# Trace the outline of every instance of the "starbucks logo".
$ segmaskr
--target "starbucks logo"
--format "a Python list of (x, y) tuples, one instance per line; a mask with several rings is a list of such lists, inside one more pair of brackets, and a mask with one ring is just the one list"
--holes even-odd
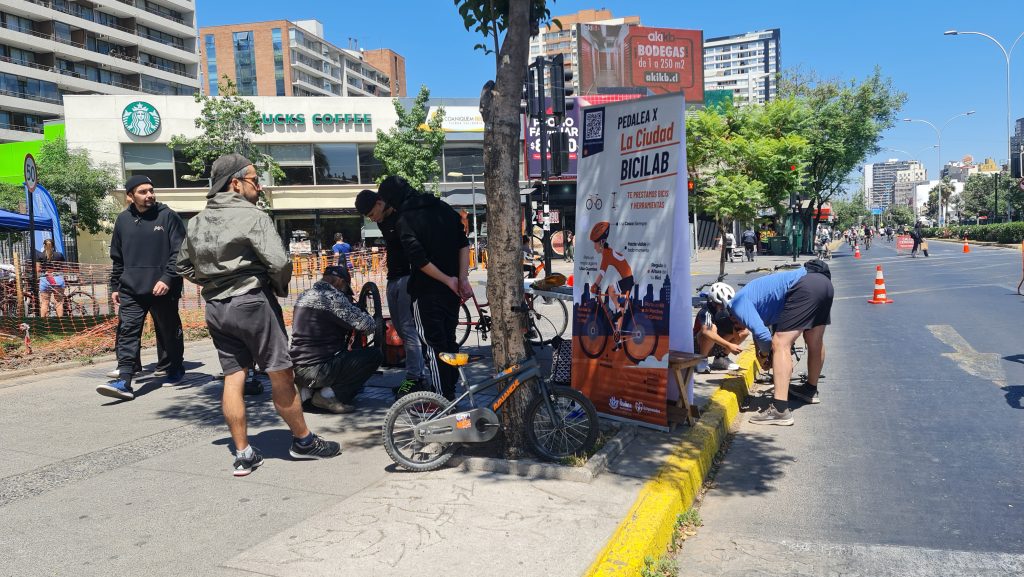
[(126, 106), (122, 114), (122, 122), (125, 129), (130, 134), (141, 137), (148, 136), (156, 132), (160, 125), (160, 116), (156, 109), (151, 105), (142, 101), (135, 101)]

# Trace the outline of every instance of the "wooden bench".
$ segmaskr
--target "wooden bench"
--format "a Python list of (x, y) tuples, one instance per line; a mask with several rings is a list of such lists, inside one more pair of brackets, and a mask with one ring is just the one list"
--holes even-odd
[(670, 430), (677, 424), (685, 422), (690, 426), (694, 426), (699, 415), (699, 409), (690, 405), (687, 386), (695, 371), (696, 367), (704, 358), (698, 354), (676, 351), (669, 351), (669, 371), (674, 378), (678, 389), (678, 399), (674, 405), (670, 403), (667, 408), (667, 414)]

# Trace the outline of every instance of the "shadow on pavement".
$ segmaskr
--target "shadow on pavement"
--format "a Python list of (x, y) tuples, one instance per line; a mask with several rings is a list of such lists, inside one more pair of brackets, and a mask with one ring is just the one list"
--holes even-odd
[(1024, 385), (1012, 385), (1002, 388), (1005, 392), (1005, 398), (1007, 403), (1011, 408), (1018, 409), (1024, 409), (1024, 404), (1021, 403), (1024, 401)]
[(734, 436), (729, 452), (729, 458), (723, 461), (714, 479), (713, 490), (729, 495), (758, 495), (773, 491), (776, 480), (782, 477), (784, 464), (794, 461), (794, 457), (788, 454), (777, 442), (777, 438), (771, 435), (747, 431), (740, 435)]

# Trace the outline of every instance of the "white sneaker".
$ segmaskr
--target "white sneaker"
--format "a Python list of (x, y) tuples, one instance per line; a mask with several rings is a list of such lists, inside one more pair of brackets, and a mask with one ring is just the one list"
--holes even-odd
[(697, 364), (696, 368), (696, 372), (702, 374), (708, 374), (711, 372), (711, 368), (709, 364), (705, 358)]

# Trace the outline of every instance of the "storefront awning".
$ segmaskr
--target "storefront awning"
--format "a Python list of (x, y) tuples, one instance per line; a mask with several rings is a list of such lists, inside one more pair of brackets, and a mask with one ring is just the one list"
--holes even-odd
[[(443, 200), (450, 205), (456, 207), (472, 207), (475, 203), (477, 207), (486, 206), (487, 202), (486, 195), (479, 187), (475, 192), (471, 189), (459, 189), (454, 189), (444, 193)], [(535, 189), (529, 188), (520, 191), (520, 202), (525, 202), (529, 196)]]

